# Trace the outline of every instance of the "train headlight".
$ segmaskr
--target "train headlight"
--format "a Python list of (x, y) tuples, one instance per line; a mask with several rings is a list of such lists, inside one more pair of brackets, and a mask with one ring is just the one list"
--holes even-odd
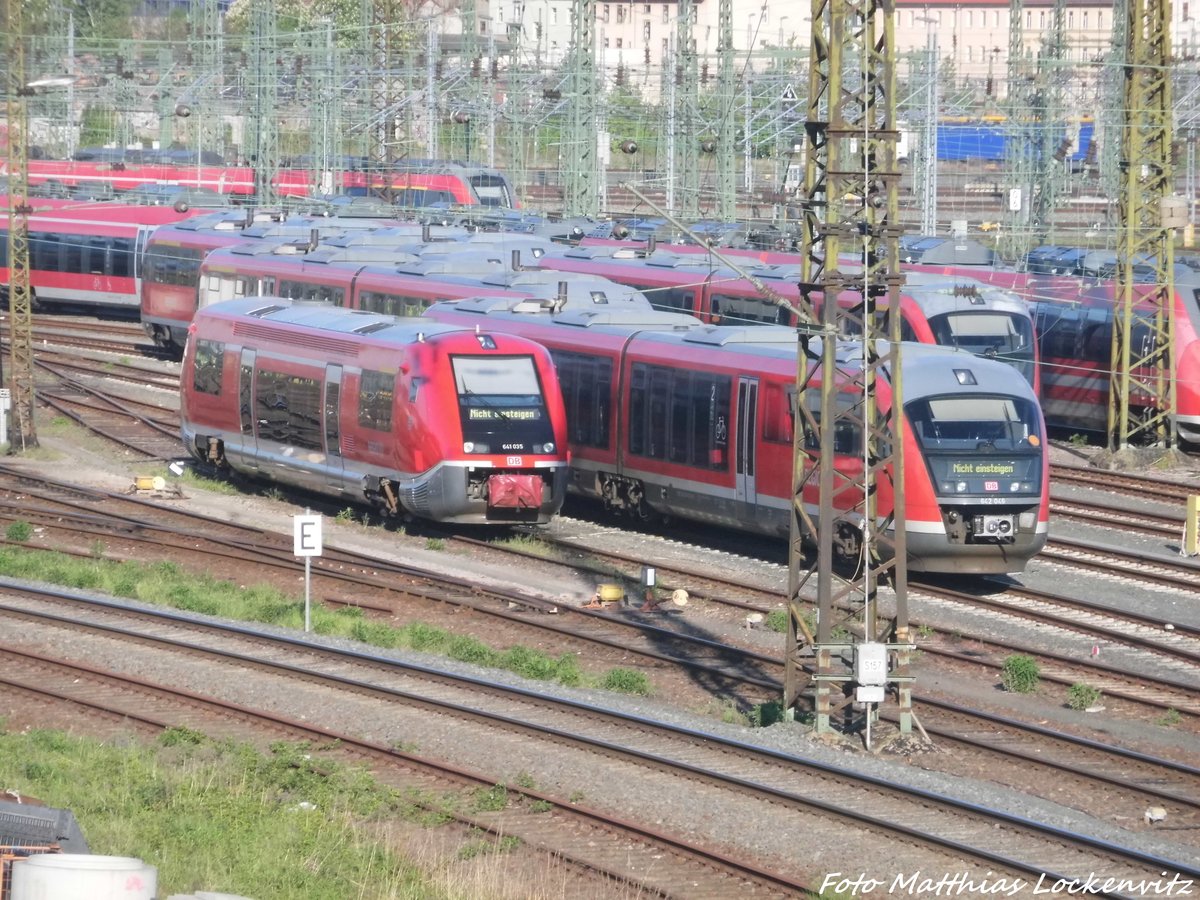
[(489, 452), (489, 447), (486, 443), (472, 442), (468, 441), (463, 443), (463, 453), (469, 453), (485, 454)]
[(1010, 486), (1010, 492), (1019, 492), (1022, 487), (1021, 483), (1017, 482), (1013, 482)]
[(542, 448), (542, 452), (546, 454), (552, 454), (555, 450), (555, 444), (552, 442), (546, 442)]
[(956, 492), (967, 492), (967, 483), (963, 481), (959, 481), (956, 485)]

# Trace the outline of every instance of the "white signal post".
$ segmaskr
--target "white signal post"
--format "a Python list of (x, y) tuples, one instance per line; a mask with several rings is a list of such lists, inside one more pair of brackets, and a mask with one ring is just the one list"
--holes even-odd
[(305, 587), (304, 629), (307, 634), (311, 629), (311, 557), (322, 555), (323, 544), (322, 537), (322, 516), (312, 514), (306, 509), (306, 514), (293, 516), (294, 522), (294, 555), (305, 557)]

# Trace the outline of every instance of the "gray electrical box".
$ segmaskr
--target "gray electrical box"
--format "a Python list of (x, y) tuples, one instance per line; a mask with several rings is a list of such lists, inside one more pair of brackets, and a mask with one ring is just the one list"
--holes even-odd
[(861, 686), (884, 686), (887, 682), (887, 648), (885, 644), (874, 642), (854, 644), (854, 670), (856, 683)]

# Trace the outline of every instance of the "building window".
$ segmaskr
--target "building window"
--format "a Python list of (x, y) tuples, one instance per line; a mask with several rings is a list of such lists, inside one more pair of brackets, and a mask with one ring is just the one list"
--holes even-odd
[(610, 21), (610, 4), (604, 4), (602, 8), (602, 21), (606, 23)]
[(1097, 11), (1097, 29), (1102, 31), (1104, 29), (1103, 18), (1103, 11)]
[(669, 6), (664, 3), (662, 10), (662, 19), (663, 23), (669, 23)]
[(625, 23), (625, 6), (622, 4), (618, 4), (616, 11), (616, 23)]
[(643, 23), (643, 41), (645, 45), (648, 45), (651, 39), (651, 24), (648, 20)]
[(1086, 10), (1082, 12), (1082, 29), (1087, 30), (1089, 26), (1089, 12)]
[(623, 48), (623, 38), (619, 37), (616, 40), (616, 48), (619, 49)]
[(610, 40), (606, 36), (603, 40), (603, 45), (605, 49), (608, 49), (610, 45)]
[(1069, 29), (1073, 29), (1075, 25), (1075, 18), (1073, 9), (1067, 12), (1067, 26)]
[(651, 5), (649, 4), (645, 4), (644, 7), (644, 14), (646, 15), (650, 15), (651, 13)]
[(969, 28), (973, 27), (973, 16), (972, 11), (968, 10), (965, 13), (965, 27)]

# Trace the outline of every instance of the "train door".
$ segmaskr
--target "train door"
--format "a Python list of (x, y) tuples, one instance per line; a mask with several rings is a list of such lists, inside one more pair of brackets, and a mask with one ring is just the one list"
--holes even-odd
[(741, 376), (738, 383), (738, 398), (735, 470), (736, 474), (736, 500), (741, 508), (753, 508), (757, 504), (756, 481), (756, 461), (759, 384), (758, 379)]
[(239, 408), (241, 439), (241, 453), (247, 464), (256, 469), (258, 468), (256, 426), (254, 410), (254, 378), (256, 351), (249, 348), (242, 348), (239, 372)]
[(340, 365), (331, 364), (326, 367), (323, 402), (323, 425), (326, 462), (325, 471), (328, 486), (340, 490), (344, 488), (342, 480), (343, 472), (343, 459), (340, 448), (340, 422), (342, 369)]

